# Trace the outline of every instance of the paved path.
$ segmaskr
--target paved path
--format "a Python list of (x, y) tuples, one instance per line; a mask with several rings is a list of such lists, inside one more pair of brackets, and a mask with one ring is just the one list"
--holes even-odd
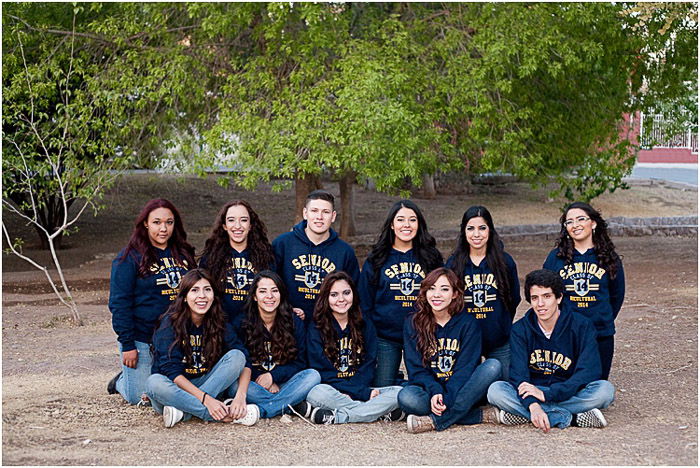
[(638, 179), (655, 179), (664, 180), (698, 186), (698, 164), (670, 163), (636, 163), (629, 178)]

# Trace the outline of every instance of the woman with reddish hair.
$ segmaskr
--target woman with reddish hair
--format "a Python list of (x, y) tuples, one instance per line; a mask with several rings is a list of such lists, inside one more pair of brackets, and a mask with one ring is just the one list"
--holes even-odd
[(112, 314), (112, 324), (118, 340), (122, 369), (109, 383), (107, 389), (110, 394), (120, 393), (130, 404), (137, 404), (141, 401), (147, 379), (151, 372), (151, 361), (150, 346), (157, 321), (177, 296), (181, 278), (187, 271), (195, 266), (193, 246), (188, 243), (180, 214), (173, 204), (165, 199), (153, 199), (148, 202), (137, 217), (131, 237), (125, 249), (119, 252), (111, 266), (109, 308)]
[(429, 273), (421, 283), (415, 312), (407, 318), (404, 324), (404, 344), (405, 362), (409, 378), (409, 385), (403, 388), (397, 397), (401, 408), (407, 415), (408, 432), (418, 433), (433, 430), (441, 431), (455, 424), (470, 425), (484, 422), (493, 412), (483, 413), (477, 405), (486, 395), (489, 385), (501, 376), (501, 363), (495, 359), (487, 359), (481, 364), (481, 332), (479, 324), (473, 316), (464, 312), (463, 286), (458, 276), (451, 269), (439, 268)]

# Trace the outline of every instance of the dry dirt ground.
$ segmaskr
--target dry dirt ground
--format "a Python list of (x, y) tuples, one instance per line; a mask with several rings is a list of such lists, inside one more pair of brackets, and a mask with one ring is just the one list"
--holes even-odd
[[(679, 237), (652, 236), (615, 238), (618, 251), (623, 255), (627, 279), (627, 297), (617, 323), (616, 351), (611, 380), (617, 389), (615, 402), (605, 413), (611, 425), (603, 430), (571, 428), (544, 435), (531, 427), (507, 427), (491, 425), (452, 428), (442, 433), (407, 434), (404, 423), (355, 424), (325, 427), (311, 426), (296, 418), (287, 423), (279, 417), (249, 427), (190, 421), (166, 430), (151, 408), (132, 408), (115, 395), (106, 395), (105, 384), (118, 369), (116, 343), (107, 306), (110, 260), (126, 241), (134, 216), (146, 200), (157, 195), (169, 197), (180, 207), (192, 242), (200, 249), (216, 210), (226, 199), (240, 196), (250, 199), (266, 222), (272, 237), (289, 228), (293, 217), (291, 192), (269, 193), (263, 189), (254, 194), (217, 187), (211, 181), (148, 176), (131, 176), (121, 181), (106, 197), (108, 207), (95, 218), (86, 216), (79, 232), (68, 238), (62, 255), (86, 325), (74, 327), (38, 273), (3, 254), (2, 381), (3, 465), (277, 465), (465, 465), (536, 464), (559, 465), (697, 465), (698, 461), (698, 339), (697, 236)], [(479, 187), (459, 196), (439, 195), (436, 201), (416, 200), (425, 210), (431, 230), (456, 229), (463, 209), (476, 202), (491, 207), (498, 226), (554, 222), (561, 201), (546, 203), (544, 193), (517, 185)], [(661, 186), (635, 186), (632, 190), (603, 196), (593, 202), (607, 216), (697, 215), (697, 193)], [(508, 237), (506, 247), (518, 264), (521, 280), (527, 272), (540, 266), (554, 239)], [(393, 198), (358, 189), (357, 203), (364, 211), (356, 217), (362, 235), (376, 232)], [(448, 254), (453, 242), (447, 239), (439, 244), (444, 254)], [(366, 248), (358, 250), (362, 261)], [(527, 309), (521, 304), (518, 317)]]

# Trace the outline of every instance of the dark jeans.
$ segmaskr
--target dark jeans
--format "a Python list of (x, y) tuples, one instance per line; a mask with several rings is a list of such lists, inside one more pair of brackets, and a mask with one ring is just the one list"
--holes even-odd
[(401, 390), (398, 396), (399, 405), (405, 413), (422, 416), (430, 415), (438, 431), (444, 430), (454, 424), (469, 425), (477, 424), (482, 422), (482, 413), (478, 406), (479, 401), (485, 396), (490, 385), (501, 377), (501, 363), (495, 359), (487, 359), (476, 368), (471, 376), (458, 392), (453, 404), (445, 410), (441, 416), (433, 415), (430, 403), (431, 395), (420, 386), (410, 385)]
[(398, 381), (399, 377), (399, 370), (402, 358), (403, 344), (381, 338), (377, 338), (377, 365), (374, 380), (372, 387), (376, 387), (380, 388), (400, 384)]
[(600, 356), (602, 371), (602, 380), (608, 380), (611, 368), (612, 361), (614, 352), (614, 335), (610, 335), (612, 336), (597, 337), (597, 342)]

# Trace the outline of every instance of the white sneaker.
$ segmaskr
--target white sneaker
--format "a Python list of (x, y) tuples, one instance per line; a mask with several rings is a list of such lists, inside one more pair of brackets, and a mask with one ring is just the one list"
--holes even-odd
[(180, 410), (174, 407), (170, 406), (163, 406), (163, 420), (165, 428), (170, 428), (172, 427), (183, 419), (184, 413)]
[(602, 428), (607, 426), (607, 422), (605, 418), (600, 410), (596, 408), (582, 413), (580, 413), (575, 415), (577, 427), (588, 428)]
[(260, 411), (258, 406), (254, 404), (248, 404), (246, 407), (247, 410), (246, 415), (242, 418), (236, 419), (232, 422), (237, 424), (241, 424), (247, 426), (251, 426), (257, 423), (260, 418)]

